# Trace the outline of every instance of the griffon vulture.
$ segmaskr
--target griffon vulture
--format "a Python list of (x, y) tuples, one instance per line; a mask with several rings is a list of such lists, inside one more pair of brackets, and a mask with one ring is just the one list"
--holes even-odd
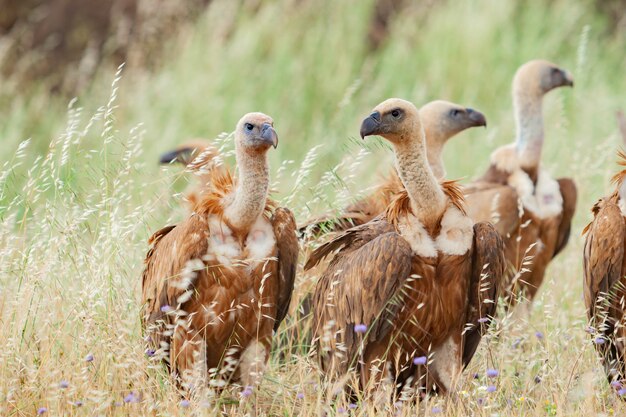
[[(443, 179), (446, 173), (442, 157), (442, 152), (447, 141), (459, 133), (471, 127), (486, 126), (486, 118), (481, 112), (453, 103), (441, 100), (437, 100), (426, 104), (419, 109), (419, 113), (426, 139), (427, 159), (436, 178)], [(394, 194), (402, 189), (402, 183), (393, 169), (372, 194), (346, 207), (343, 213), (339, 216), (330, 214), (310, 220), (299, 229), (301, 236), (308, 235), (315, 236), (325, 232), (344, 230), (353, 226), (365, 223), (384, 211), (389, 204)]]
[(514, 295), (522, 291), (531, 301), (541, 284), (548, 264), (567, 244), (576, 203), (577, 194), (574, 182), (570, 178), (553, 179), (549, 173), (541, 167), (541, 154), (544, 138), (542, 107), (543, 96), (553, 89), (564, 86), (573, 86), (573, 79), (569, 72), (543, 60), (533, 60), (520, 67), (513, 80), (513, 100), (517, 130), (515, 143), (500, 147), (492, 153), (490, 166), (483, 176), (464, 188), (469, 215), (476, 221), (492, 221), (505, 241), (507, 260), (511, 267), (507, 279), (506, 289)]
[(151, 247), (146, 257), (142, 285), (144, 311), (143, 324), (152, 346), (166, 359), (171, 373), (185, 381), (185, 375), (196, 369), (203, 375), (215, 369), (220, 379), (228, 381), (239, 380), (246, 386), (258, 383), (269, 354), (272, 336), (287, 312), (292, 292), (299, 248), (294, 217), (287, 208), (277, 208), (268, 197), (270, 180), (267, 151), (279, 142), (272, 119), (262, 113), (250, 113), (241, 118), (234, 133), (238, 176), (234, 181), (228, 171), (210, 171), (210, 190), (201, 195), (188, 218), (177, 225), (161, 229), (150, 238)]
[[(385, 212), (370, 222), (345, 231), (315, 250), (308, 259), (305, 269), (311, 269), (324, 258), (336, 253), (318, 281), (313, 299), (313, 329), (322, 370), (335, 376), (354, 370), (358, 372), (362, 389), (368, 385), (374, 367), (390, 371), (390, 377), (401, 386), (420, 384), (434, 385), (441, 391), (453, 391), (461, 371), (470, 360), (495, 309), (498, 283), (504, 270), (503, 241), (489, 223), (475, 223), (466, 215), (461, 190), (454, 181), (439, 183), (428, 164), (423, 131), (418, 111), (412, 103), (398, 99), (389, 99), (378, 105), (361, 126), (361, 136), (380, 135), (392, 143), (395, 151), (397, 172), (404, 187), (392, 200)], [(430, 364), (421, 364), (422, 357), (432, 354)]]

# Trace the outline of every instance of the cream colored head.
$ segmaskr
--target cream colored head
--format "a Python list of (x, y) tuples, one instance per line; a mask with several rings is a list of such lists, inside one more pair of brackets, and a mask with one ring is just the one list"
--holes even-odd
[(271, 117), (259, 112), (255, 113), (249, 113), (243, 116), (237, 124), (235, 132), (235, 144), (238, 151), (243, 151), (249, 154), (262, 153), (266, 153), (271, 146), (276, 147), (278, 143), (278, 137), (273, 127), (273, 121)]
[(483, 113), (457, 104), (442, 100), (437, 100), (428, 103), (419, 109), (419, 113), (429, 148), (432, 142), (434, 142), (442, 144), (455, 135), (471, 127), (487, 126), (487, 122)]
[(418, 109), (410, 102), (396, 98), (392, 98), (384, 101), (375, 107), (370, 115), (363, 120), (360, 131), (361, 137), (374, 135), (378, 135), (383, 137), (396, 145), (402, 144), (403, 141), (414, 139), (415, 132), (420, 131), (422, 127)]
[(558, 87), (566, 86), (573, 87), (574, 83), (571, 73), (546, 60), (532, 60), (521, 66), (516, 73), (513, 82), (513, 90), (514, 96), (520, 95), (530, 95), (539, 97)]

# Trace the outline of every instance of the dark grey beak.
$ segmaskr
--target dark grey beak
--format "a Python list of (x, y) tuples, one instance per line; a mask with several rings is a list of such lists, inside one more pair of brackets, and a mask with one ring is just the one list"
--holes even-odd
[(565, 70), (562, 70), (564, 81), (564, 86), (574, 87), (574, 80), (572, 75), (569, 71)]
[(381, 116), (379, 112), (375, 111), (368, 117), (364, 119), (361, 125), (360, 130), (360, 135), (363, 140), (367, 136), (378, 134), (379, 132), (381, 121)]
[(277, 147), (278, 143), (278, 137), (276, 132), (273, 127), (269, 124), (268, 123), (264, 123), (261, 130), (261, 134), (260, 136), (262, 140), (270, 144), (275, 148)]
[(160, 164), (169, 164), (177, 162), (186, 165), (190, 162), (191, 156), (196, 149), (197, 148), (182, 148), (171, 151), (167, 152), (161, 155), (159, 161)]
[(487, 125), (486, 116), (485, 118), (484, 114), (471, 108), (466, 108), (466, 112), (470, 121), (471, 121), (473, 126), (482, 126), (486, 127)]

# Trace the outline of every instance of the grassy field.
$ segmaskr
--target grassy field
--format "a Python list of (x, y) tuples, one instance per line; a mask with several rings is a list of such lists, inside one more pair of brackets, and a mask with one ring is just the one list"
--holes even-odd
[[(587, 1), (499, 0), (451, 1), (433, 8), (426, 16), (420, 9), (408, 9), (398, 18), (385, 47), (369, 55), (364, 42), (372, 1), (290, 0), (264, 2), (256, 12), (226, 0), (214, 0), (206, 15), (164, 46), (167, 59), (153, 74), (137, 70), (102, 71), (92, 88), (70, 103), (36, 88), (26, 94), (0, 82), (0, 372), (0, 416), (29, 416), (45, 409), (48, 416), (213, 415), (217, 413), (271, 415), (375, 415), (372, 403), (358, 403), (354, 409), (331, 400), (334, 387), (319, 374), (314, 359), (301, 352), (294, 330), (308, 323), (289, 318), (278, 335), (284, 359), (275, 350), (264, 382), (252, 400), (238, 405), (240, 387), (226, 390), (220, 398), (195, 398), (184, 404), (161, 369), (146, 357), (139, 322), (140, 273), (149, 235), (163, 225), (180, 220), (185, 213), (181, 192), (192, 180), (175, 167), (159, 168), (158, 154), (191, 137), (220, 138), (226, 147), (233, 147), (227, 133), (245, 111), (263, 111), (273, 116), (281, 144), (270, 153), (277, 198), (296, 212), (299, 222), (357, 197), (391, 166), (391, 150), (378, 142), (358, 143), (358, 124), (374, 105), (392, 95), (420, 104), (440, 97), (484, 111), (490, 127), (466, 132), (451, 142), (445, 156), (449, 178), (471, 179), (485, 169), (491, 149), (514, 139), (510, 84), (516, 68), (529, 59), (546, 58), (570, 70), (575, 76), (575, 89), (560, 89), (547, 96), (544, 112), (546, 119), (545, 165), (554, 175), (574, 177), (579, 187), (579, 204), (570, 245), (549, 268), (546, 281), (527, 319), (502, 318), (464, 375), (463, 390), (454, 398), (437, 398), (416, 404), (386, 403), (384, 411), (391, 415), (506, 416), (625, 415), (626, 407), (607, 385), (588, 334), (582, 295), (582, 227), (589, 221), (591, 205), (609, 189), (608, 178), (616, 171), (615, 152), (620, 143), (614, 116), (615, 109), (626, 108), (626, 34), (607, 34), (604, 21)], [(301, 300), (317, 278), (299, 273), (295, 301)], [(486, 378), (488, 367), (499, 370), (498, 378)]]

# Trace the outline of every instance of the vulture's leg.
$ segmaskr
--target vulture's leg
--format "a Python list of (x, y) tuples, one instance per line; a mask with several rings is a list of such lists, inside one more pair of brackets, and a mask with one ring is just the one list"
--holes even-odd
[(433, 363), (431, 367), (436, 379), (446, 392), (455, 392), (458, 385), (462, 369), (462, 340), (461, 331), (449, 337), (440, 347), (435, 350)]

